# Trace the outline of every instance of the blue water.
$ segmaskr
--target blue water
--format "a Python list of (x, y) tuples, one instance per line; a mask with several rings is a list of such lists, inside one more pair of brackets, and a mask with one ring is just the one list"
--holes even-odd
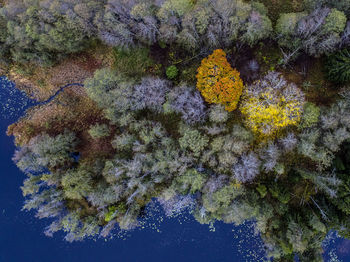
[[(25, 109), (35, 102), (27, 100), (23, 94), (19, 93), (7, 82), (0, 77), (0, 173), (1, 177), (0, 186), (0, 262), (61, 262), (82, 261), (86, 262), (105, 261), (136, 262), (140, 261), (165, 262), (179, 261), (188, 262), (200, 261), (204, 262), (223, 261), (263, 261), (264, 255), (259, 237), (254, 235), (251, 225), (236, 227), (227, 224), (219, 223), (214, 224), (215, 230), (207, 225), (201, 225), (192, 219), (190, 215), (185, 215), (181, 218), (167, 218), (157, 210), (152, 218), (145, 222), (145, 229), (117, 235), (112, 240), (94, 239), (81, 242), (68, 243), (63, 240), (64, 235), (60, 233), (56, 234), (51, 238), (46, 237), (43, 233), (44, 228), (49, 224), (50, 220), (40, 220), (36, 218), (34, 212), (27, 212), (21, 211), (23, 200), (20, 189), (24, 176), (16, 167), (11, 160), (14, 151), (13, 138), (7, 137), (5, 133), (8, 125), (14, 122), (23, 114)], [(349, 249), (350, 245), (348, 241), (332, 237), (324, 256), (327, 261), (350, 261)], [(334, 256), (343, 259), (341, 260), (334, 260)]]

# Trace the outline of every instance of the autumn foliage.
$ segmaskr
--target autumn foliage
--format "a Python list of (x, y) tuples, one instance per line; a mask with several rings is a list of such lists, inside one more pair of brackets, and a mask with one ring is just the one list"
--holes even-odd
[(227, 111), (232, 111), (237, 108), (237, 104), (242, 93), (243, 87), (243, 82), (240, 77), (240, 73), (235, 69), (233, 69), (226, 59), (226, 55), (224, 51), (220, 49), (216, 49), (209, 57), (203, 59), (200, 66), (197, 71), (197, 87), (206, 101), (209, 103), (213, 103), (220, 104), (224, 105)]
[(274, 72), (269, 72), (264, 78), (247, 87), (244, 93), (240, 109), (246, 119), (245, 121), (247, 126), (262, 139), (275, 137), (281, 129), (291, 125), (297, 125), (301, 119), (304, 102), (304, 95), (301, 90), (297, 88), (294, 84), (288, 83), (280, 73)]

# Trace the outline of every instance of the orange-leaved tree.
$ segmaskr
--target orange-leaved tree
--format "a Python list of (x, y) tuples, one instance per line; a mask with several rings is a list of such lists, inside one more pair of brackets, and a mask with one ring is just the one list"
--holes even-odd
[(221, 49), (217, 49), (210, 55), (202, 60), (201, 65), (197, 71), (197, 88), (201, 93), (205, 100), (209, 103), (215, 103), (224, 105), (227, 111), (232, 111), (237, 108), (237, 104), (242, 93), (243, 87), (243, 82), (240, 77), (240, 73), (235, 69), (233, 69), (226, 59), (226, 53)]

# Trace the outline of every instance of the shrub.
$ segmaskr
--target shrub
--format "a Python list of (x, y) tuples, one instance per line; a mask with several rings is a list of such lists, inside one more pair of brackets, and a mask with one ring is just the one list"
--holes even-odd
[(325, 21), (325, 23), (323, 29), (324, 33), (342, 33), (345, 28), (347, 19), (345, 14), (341, 11), (337, 10), (338, 9), (333, 8), (330, 12)]
[(303, 109), (304, 101), (304, 94), (293, 84), (288, 84), (284, 79), (282, 75), (276, 72), (269, 72), (261, 81), (257, 81), (246, 89), (240, 110), (246, 118), (245, 121), (248, 127), (261, 138), (273, 137), (277, 135), (280, 129), (290, 125), (295, 125), (300, 121)]
[(236, 69), (232, 69), (226, 58), (226, 55), (224, 51), (220, 49), (216, 49), (208, 58), (203, 58), (201, 65), (198, 69), (197, 80), (197, 87), (206, 101), (209, 103), (213, 103), (224, 104), (226, 111), (232, 111), (236, 109), (238, 101), (242, 93), (243, 87), (243, 82), (240, 77), (240, 73)]
[(265, 185), (261, 184), (259, 184), (256, 188), (256, 189), (260, 194), (261, 198), (264, 198), (265, 197), (267, 193), (267, 189)]
[(169, 78), (167, 79), (172, 79), (176, 78), (178, 74), (178, 70), (176, 66), (174, 65), (169, 66), (166, 70), (166, 76)]
[(108, 206), (108, 211), (105, 215), (105, 220), (106, 222), (110, 222), (114, 217), (117, 210), (118, 209), (114, 206), (110, 206), (109, 208)]
[(350, 53), (348, 49), (343, 49), (328, 56), (325, 65), (325, 69), (327, 78), (331, 81), (337, 83), (345, 83), (350, 81)]

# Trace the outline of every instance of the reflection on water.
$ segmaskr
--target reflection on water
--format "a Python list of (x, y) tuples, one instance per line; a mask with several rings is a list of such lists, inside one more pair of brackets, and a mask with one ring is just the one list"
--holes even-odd
[(340, 255), (344, 255), (349, 256), (350, 254), (350, 240), (344, 239), (342, 239), (340, 244), (337, 247), (337, 251)]

